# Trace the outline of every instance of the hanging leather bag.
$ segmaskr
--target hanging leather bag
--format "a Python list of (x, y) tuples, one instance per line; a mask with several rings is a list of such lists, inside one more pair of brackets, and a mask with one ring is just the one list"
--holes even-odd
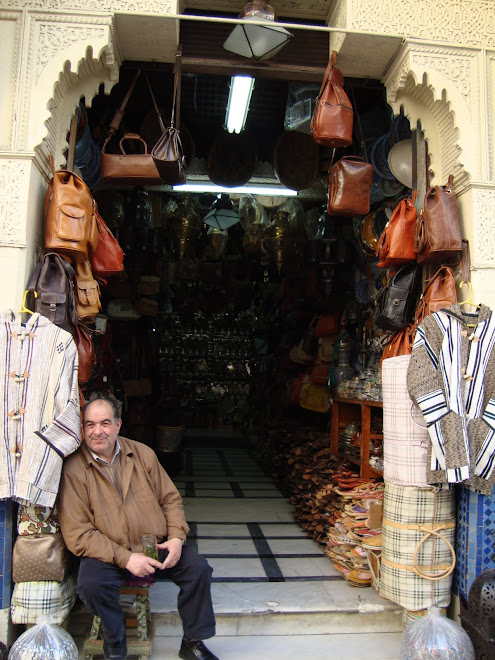
[(370, 208), (370, 195), (372, 179), (373, 166), (357, 156), (346, 156), (337, 161), (330, 170), (329, 181), (327, 210), (329, 215), (339, 215), (343, 216), (364, 215), (368, 213)]
[(162, 120), (148, 79), (149, 87), (158, 116), (162, 135), (152, 149), (151, 154), (155, 165), (163, 182), (172, 185), (180, 184), (186, 182), (186, 163), (179, 130), (180, 126), (181, 77), (181, 49), (176, 54), (174, 73), (174, 87), (170, 126), (165, 128)]
[[(120, 154), (112, 154), (106, 152), (108, 144), (117, 131), (123, 116), (125, 108), (141, 72), (138, 70), (127, 92), (121, 105), (115, 113), (109, 128), (109, 133), (103, 145), (101, 153), (102, 167), (102, 182), (113, 184), (155, 185), (161, 183), (161, 179), (145, 141), (136, 133), (125, 133), (119, 142)], [(141, 150), (141, 154), (127, 153), (124, 145), (132, 142)]]
[(421, 280), (421, 274), (420, 269), (416, 263), (403, 265), (395, 274), (391, 275), (383, 288), (378, 292), (376, 301), (378, 313), (375, 321), (377, 326), (386, 330), (398, 330), (406, 327), (408, 323), (412, 322)]
[(453, 271), (447, 265), (439, 269), (428, 282), (423, 292), (420, 297), (420, 300), (415, 312), (415, 322), (418, 326), (425, 317), (445, 307), (448, 307), (457, 302), (457, 294), (455, 281)]
[(55, 252), (47, 252), (36, 265), (32, 273), (27, 287), (28, 291), (34, 299), (31, 309), (47, 318), (53, 323), (71, 333), (77, 321), (75, 307), (75, 271), (65, 258)]
[(99, 213), (96, 213), (96, 219), (99, 236), (98, 244), (95, 251), (90, 257), (91, 268), (94, 276), (104, 284), (106, 284), (105, 278), (118, 274), (124, 270), (124, 253), (118, 241), (114, 236)]
[(404, 328), (393, 333), (384, 347), (381, 358), (381, 362), (386, 359), (403, 355), (411, 354), (416, 330), (416, 324), (410, 323), (405, 326)]
[(382, 232), (376, 251), (376, 255), (379, 260), (375, 266), (382, 268), (396, 268), (408, 263), (416, 261), (417, 257), (414, 247), (414, 232), (417, 215), (415, 204), (415, 200), (418, 192), (414, 190), (412, 199), (402, 199), (395, 208), (390, 219)]
[(311, 122), (311, 133), (315, 142), (322, 145), (335, 148), (347, 147), (352, 144), (353, 126), (353, 109), (350, 101), (342, 86), (343, 82), (342, 74), (335, 64), (337, 52), (333, 50), (329, 61), (316, 103)]
[(45, 203), (44, 241), (47, 250), (55, 251), (66, 256), (73, 262), (85, 261), (96, 248), (98, 240), (98, 234), (95, 215), (95, 202), (89, 189), (81, 178), (69, 170), (59, 170), (55, 171), (53, 157), (50, 155), (50, 164), (53, 175), (46, 192)]
[(97, 366), (97, 359), (91, 332), (85, 325), (80, 323), (76, 326), (74, 338), (78, 349), (78, 360), (79, 364), (78, 369), (78, 381), (79, 385), (84, 385), (89, 382), (93, 373)]
[(78, 321), (93, 322), (101, 308), (100, 295), (100, 288), (98, 282), (94, 279), (91, 268), (90, 261), (76, 264), (76, 309)]
[(456, 197), (453, 187), (453, 176), (449, 175), (447, 186), (434, 186), (425, 195), (423, 208), (416, 221), (414, 236), (414, 249), (417, 254), (418, 263), (452, 265), (459, 263), (462, 250), (462, 237)]

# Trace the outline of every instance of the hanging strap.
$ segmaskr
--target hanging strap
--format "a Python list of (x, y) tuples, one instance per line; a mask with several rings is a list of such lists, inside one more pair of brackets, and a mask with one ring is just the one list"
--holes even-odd
[(320, 97), (329, 79), (330, 74), (331, 70), (335, 65), (337, 53), (337, 51), (333, 50), (325, 72), (325, 73), (321, 86), (319, 94)]
[(181, 94), (181, 72), (182, 66), (181, 62), (182, 52), (182, 48), (180, 45), (175, 55), (174, 76), (174, 88), (172, 109), (171, 116), (171, 126), (180, 129), (180, 116)]
[(107, 145), (110, 140), (117, 131), (119, 127), (124, 114), (125, 108), (133, 91), (140, 74), (142, 70), (138, 70), (134, 78), (131, 83), (127, 92), (119, 108), (115, 112), (111, 122), (109, 126), (109, 134), (105, 140), (102, 148), (102, 152), (104, 152)]
[(158, 119), (160, 128), (162, 135), (165, 131), (165, 127), (162, 119), (161, 114), (156, 101), (147, 73), (145, 71), (145, 76), (148, 86), (153, 102)]

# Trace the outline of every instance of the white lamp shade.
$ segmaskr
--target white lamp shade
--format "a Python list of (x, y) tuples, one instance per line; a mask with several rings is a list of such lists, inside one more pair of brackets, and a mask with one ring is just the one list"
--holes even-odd
[(224, 49), (244, 57), (257, 60), (267, 60), (274, 56), (288, 41), (293, 35), (283, 28), (274, 25), (273, 21), (255, 16), (247, 16), (244, 21), (254, 21), (266, 23), (266, 25), (254, 25), (242, 24), (236, 26), (223, 45)]
[(237, 212), (233, 209), (214, 208), (208, 212), (203, 221), (207, 225), (223, 230), (227, 229), (240, 221), (240, 217)]

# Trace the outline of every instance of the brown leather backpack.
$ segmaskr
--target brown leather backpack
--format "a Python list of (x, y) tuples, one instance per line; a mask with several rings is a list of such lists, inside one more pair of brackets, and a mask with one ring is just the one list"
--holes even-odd
[(75, 300), (75, 272), (71, 265), (59, 254), (48, 251), (36, 265), (31, 275), (27, 288), (34, 299), (31, 309), (47, 318), (53, 323), (72, 333), (76, 323)]
[(445, 307), (448, 307), (457, 302), (457, 294), (453, 271), (449, 267), (445, 266), (439, 269), (427, 283), (423, 293), (421, 294), (419, 303), (415, 313), (415, 324), (419, 325), (425, 317)]
[(98, 282), (94, 279), (89, 261), (76, 263), (76, 288), (77, 294), (76, 309), (78, 321), (93, 322), (101, 308), (100, 295), (100, 288)]
[(49, 156), (53, 174), (52, 179), (48, 187), (45, 200), (45, 216), (44, 237), (45, 247), (64, 255), (74, 262), (86, 261), (89, 254), (95, 250), (98, 240), (98, 233), (95, 214), (96, 206), (90, 190), (83, 180), (70, 170), (54, 170), (53, 157)]

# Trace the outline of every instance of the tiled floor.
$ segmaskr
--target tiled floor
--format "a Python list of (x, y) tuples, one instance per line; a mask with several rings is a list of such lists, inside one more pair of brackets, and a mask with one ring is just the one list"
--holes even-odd
[(174, 481), (183, 497), (187, 517), (191, 530), (188, 540), (207, 559), (214, 570), (213, 583), (316, 581), (342, 581), (341, 576), (316, 542), (308, 538), (302, 529), (293, 521), (287, 501), (257, 461), (254, 451), (246, 448), (186, 448), (184, 455), (184, 470)]

